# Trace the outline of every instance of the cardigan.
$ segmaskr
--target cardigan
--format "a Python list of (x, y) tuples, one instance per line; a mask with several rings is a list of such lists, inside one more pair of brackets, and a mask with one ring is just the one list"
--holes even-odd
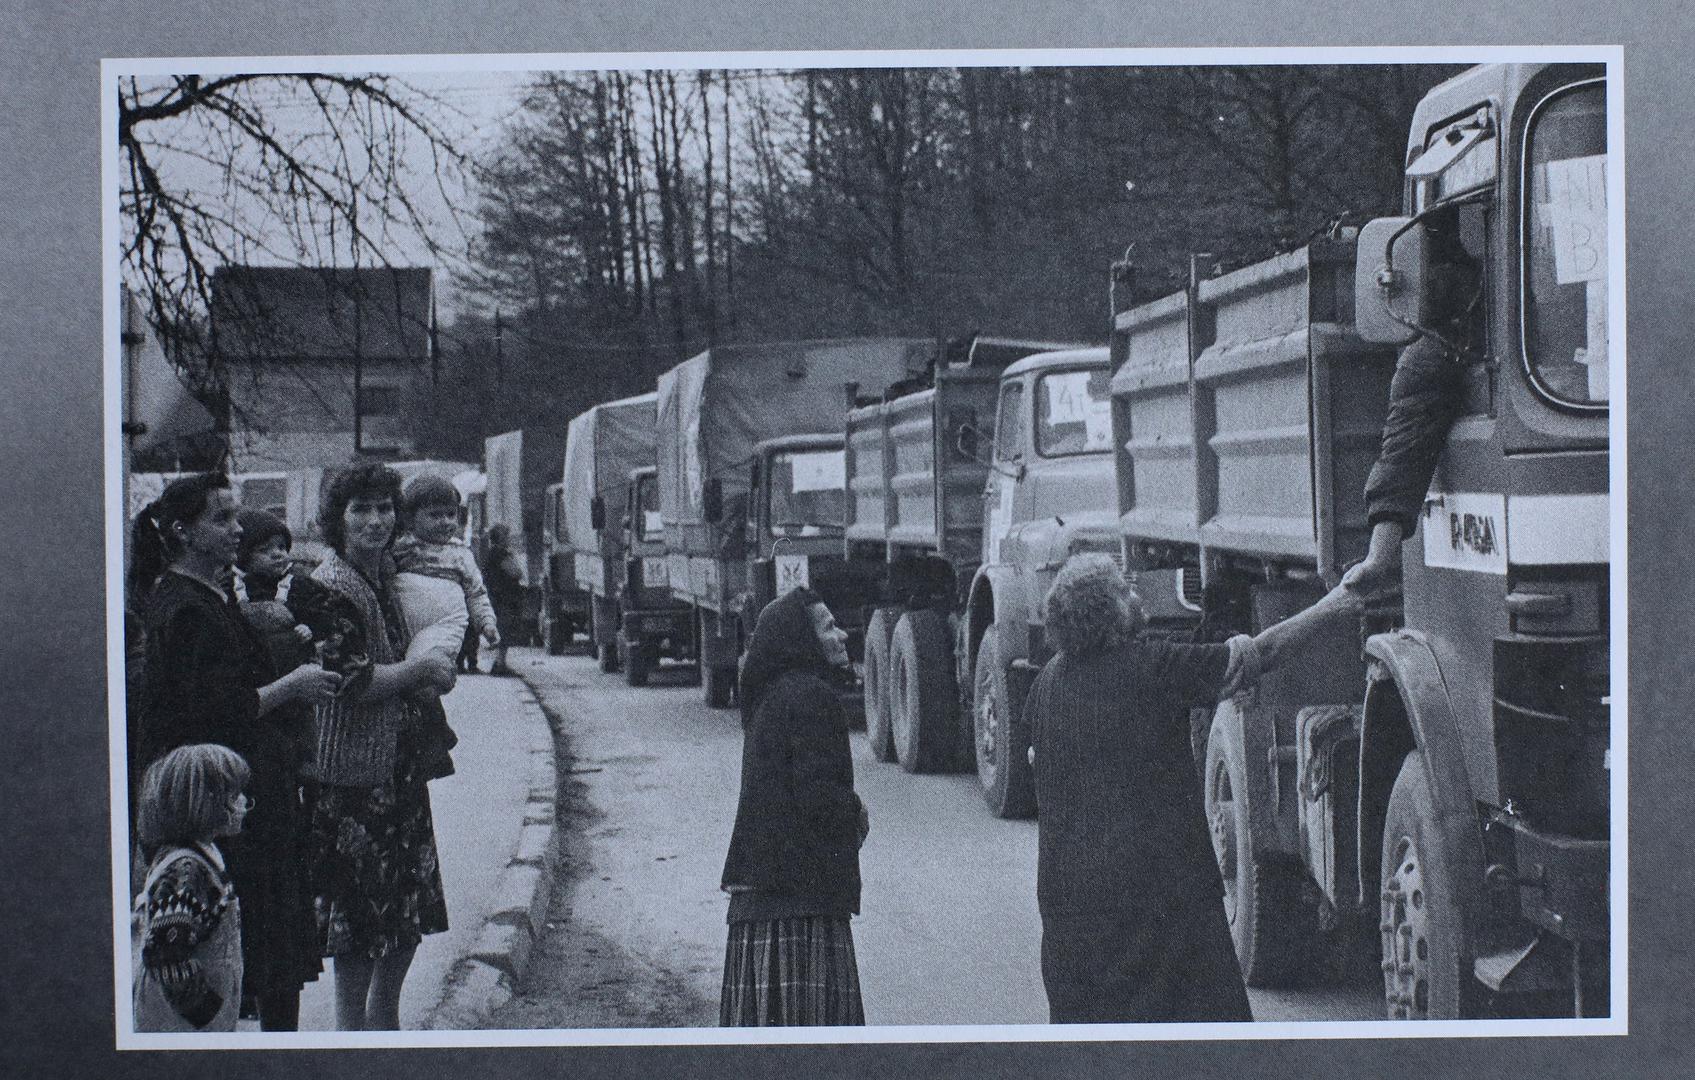
[(1178, 644), (1143, 638), (1080, 657), (1060, 653), (1043, 666), (1025, 704), (1032, 731), (1038, 813), (1037, 900), (1043, 916), (1137, 910), (1170, 895), (1220, 896), (1222, 884), (1206, 821), (1189, 738), (1188, 709), (1214, 703), (1257, 664), (1245, 637), (1232, 644)]

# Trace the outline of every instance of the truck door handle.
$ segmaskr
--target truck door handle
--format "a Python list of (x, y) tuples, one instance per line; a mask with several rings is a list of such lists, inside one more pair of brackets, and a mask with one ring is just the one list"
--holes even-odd
[(1509, 614), (1515, 616), (1549, 617), (1569, 614), (1572, 604), (1572, 597), (1566, 593), (1544, 593), (1512, 592), (1507, 595), (1505, 603)]

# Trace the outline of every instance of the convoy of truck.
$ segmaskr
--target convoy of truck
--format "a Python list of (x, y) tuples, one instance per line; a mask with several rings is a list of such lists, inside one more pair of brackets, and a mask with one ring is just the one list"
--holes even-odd
[(587, 628), (588, 602), (586, 593), (577, 586), (571, 553), (557, 542), (558, 494), (566, 437), (565, 426), (536, 425), (485, 439), (484, 471), (486, 475), (484, 534), (496, 525), (505, 526), (523, 576), (525, 608), (521, 625), (534, 628), (535, 641), (561, 651), (577, 629)]
[[(1217, 277), (1196, 257), (1187, 288), (1148, 303), (1116, 302), (1106, 348), (979, 338), (959, 348), (905, 338), (715, 346), (660, 375), (654, 392), (594, 406), (557, 430), (528, 429), (488, 438), (483, 471), (457, 475), (479, 534), (503, 522), (520, 548), (541, 639), (552, 653), (585, 630), (602, 669), (642, 686), (661, 659), (695, 662), (710, 706), (733, 702), (738, 659), (762, 606), (797, 584), (817, 590), (850, 634), (871, 754), (913, 773), (975, 768), (989, 810), (1003, 818), (1036, 814), (1025, 695), (1048, 657), (1040, 601), (1067, 557), (1090, 550), (1114, 557), (1145, 601), (1150, 632), (1195, 641), (1260, 631), (1315, 601), (1365, 553), (1371, 530), (1362, 490), (1381, 438), (1398, 350), (1453, 314), (1432, 235), (1456, 236), (1483, 271), (1480, 297), (1464, 298), (1487, 346), (1465, 368), (1463, 397), (1393, 595), (1192, 724), (1199, 777), (1241, 970), (1251, 986), (1280, 986), (1307, 975), (1321, 936), (1375, 937), (1390, 1017), (1606, 1013), (1610, 966), (1610, 759), (1606, 91), (1598, 65), (1479, 66), (1433, 89), (1417, 109), (1407, 150), (1405, 211)], [(250, 483), (295, 524), (317, 501), (315, 476), (253, 476)]]

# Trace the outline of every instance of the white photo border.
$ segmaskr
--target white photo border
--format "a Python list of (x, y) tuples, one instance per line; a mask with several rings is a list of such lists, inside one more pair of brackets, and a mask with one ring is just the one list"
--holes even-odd
[[(1608, 108), (1609, 258), (1609, 452), (1611, 684), (1610, 899), (1628, 898), (1628, 759), (1626, 311), (1623, 47), (1616, 45), (1026, 49), (438, 54), (105, 58), (100, 68), (103, 253), (103, 418), (105, 474), (107, 686), (124, 686), (123, 533), (127, 511), (122, 497), (123, 422), (118, 189), (117, 82), (129, 75), (324, 72), (401, 74), (450, 71), (647, 70), (1055, 66), (1071, 67), (1570, 62), (1605, 64)], [(1539, 1020), (1324, 1021), (1177, 1024), (885, 1026), (857, 1028), (658, 1028), (171, 1034), (134, 1032), (131, 986), (128, 777), (124, 694), (108, 692), (115, 1037), (118, 1050), (859, 1044), (1302, 1039), (1335, 1040), (1628, 1035), (1628, 904), (1610, 902), (1611, 1016), (1601, 1018)]]

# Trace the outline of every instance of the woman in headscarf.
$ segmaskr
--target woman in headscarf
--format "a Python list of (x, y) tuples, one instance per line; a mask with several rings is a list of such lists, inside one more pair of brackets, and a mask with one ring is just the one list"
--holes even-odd
[(868, 818), (855, 790), (847, 724), (836, 691), (852, 679), (844, 632), (815, 592), (798, 587), (769, 604), (760, 614), (745, 657), (739, 684), (744, 737), (740, 798), (721, 885), (730, 894), (728, 941), (719, 1020), (723, 1026), (860, 1025), (864, 1020), (850, 921), (861, 901), (858, 850), (868, 830)]
[(257, 1011), (263, 1030), (293, 1030), (297, 1026), (299, 991), (321, 969), (310, 893), (300, 855), (308, 827), (297, 771), (297, 744), (288, 720), (295, 710), (330, 698), (342, 684), (341, 676), (306, 662), (278, 670), (261, 637), (248, 623), (224, 587), (243, 536), (236, 498), (225, 475), (199, 474), (174, 481), (135, 519), (131, 590), (147, 597), (144, 609), (146, 651), (131, 747), (132, 782), (138, 780), (147, 766), (179, 746), (216, 743), (236, 751), (251, 767), (248, 793), (255, 803), (242, 832), (219, 841), (241, 904), (244, 996)]
[(1077, 555), (1066, 561), (1044, 601), (1045, 633), (1058, 651), (1035, 680), (1027, 700), (1039, 811), (1037, 893), (1043, 928), (1041, 966), (1053, 1023), (1248, 1021), (1252, 1019), (1223, 904), (1223, 889), (1195, 775), (1187, 720), (1190, 707), (1216, 703), (1275, 667), (1333, 619), (1358, 614), (1361, 602), (1339, 586), (1313, 606), (1255, 636), (1239, 635), (1222, 644), (1178, 644), (1143, 637), (1143, 605), (1112, 561), (1104, 555)]

